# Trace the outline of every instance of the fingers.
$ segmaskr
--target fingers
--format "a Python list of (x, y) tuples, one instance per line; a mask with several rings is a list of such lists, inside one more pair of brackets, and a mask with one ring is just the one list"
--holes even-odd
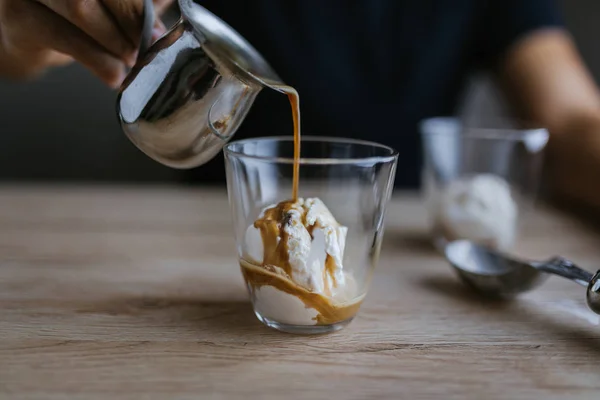
[(107, 10), (111, 14), (122, 31), (130, 41), (132, 43), (137, 47), (140, 41), (142, 25), (142, 0), (102, 0), (103, 5)]
[(135, 50), (135, 43), (129, 40), (121, 31), (118, 24), (110, 13), (99, 0), (36, 0), (58, 14), (85, 33), (97, 42), (109, 52), (118, 58), (131, 62), (134, 58)]
[(45, 55), (44, 64), (50, 67), (64, 66), (73, 62), (73, 58), (71, 56), (52, 50), (48, 50)]
[(112, 54), (81, 30), (42, 4), (29, 0), (2, 2), (2, 37), (5, 50), (20, 57), (26, 64), (29, 59), (39, 62), (40, 57), (48, 57), (48, 49), (52, 49), (59, 53), (71, 56), (94, 72), (99, 78), (113, 87), (118, 86), (124, 77), (124, 64)]

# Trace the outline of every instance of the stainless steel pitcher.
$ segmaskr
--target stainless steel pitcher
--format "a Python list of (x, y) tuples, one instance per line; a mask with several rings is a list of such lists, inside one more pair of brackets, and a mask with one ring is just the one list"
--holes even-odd
[[(192, 0), (179, 0), (182, 17), (173, 28), (146, 51), (140, 50), (141, 56), (121, 87), (117, 102), (118, 115), (124, 132), (137, 147), (156, 161), (174, 168), (190, 168), (198, 166), (212, 159), (233, 136), (246, 116), (258, 93), (266, 86), (282, 92), (286, 86), (259, 53), (229, 25)], [(147, 17), (154, 14), (152, 0), (147, 0), (145, 4), (144, 38), (152, 28), (153, 19)]]

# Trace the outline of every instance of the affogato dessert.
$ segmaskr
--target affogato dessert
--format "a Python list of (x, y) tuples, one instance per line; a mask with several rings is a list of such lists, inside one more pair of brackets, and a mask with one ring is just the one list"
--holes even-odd
[(266, 208), (260, 214), (254, 224), (248, 227), (245, 237), (245, 250), (240, 262), (244, 278), (253, 299), (255, 311), (261, 319), (274, 321), (280, 324), (297, 325), (330, 325), (350, 321), (358, 311), (365, 295), (360, 295), (356, 282), (351, 272), (344, 270), (343, 258), (346, 242), (347, 228), (338, 223), (324, 203), (318, 198), (299, 198), (295, 201), (284, 201)]

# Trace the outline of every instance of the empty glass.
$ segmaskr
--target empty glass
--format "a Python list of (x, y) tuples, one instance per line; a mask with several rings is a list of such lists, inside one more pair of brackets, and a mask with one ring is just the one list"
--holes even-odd
[[(329, 210), (341, 228), (334, 230), (338, 233), (336, 245), (341, 253), (343, 273), (329, 289), (321, 289), (310, 286), (315, 282), (326, 281), (327, 266), (318, 255), (324, 239), (313, 230), (304, 244), (310, 247), (310, 255), (318, 254), (305, 264), (310, 270), (304, 274), (305, 281), (297, 281), (296, 272), (286, 273), (286, 265), (262, 265), (267, 258), (263, 238), (254, 225), (256, 220), (263, 216), (265, 208), (290, 199), (292, 195), (293, 137), (278, 137), (245, 140), (230, 143), (225, 147), (228, 193), (233, 216), (234, 231), (240, 263), (256, 315), (267, 326), (284, 331), (296, 333), (324, 333), (341, 329), (354, 318), (366, 294), (373, 270), (377, 262), (382, 239), (385, 209), (393, 188), (397, 156), (393, 149), (375, 143), (345, 139), (309, 137), (302, 137), (299, 189), (299, 196), (307, 207), (318, 197)], [(290, 244), (286, 249), (291, 255), (295, 247)], [(282, 235), (276, 243), (286, 240)]]
[(421, 126), (424, 160), (422, 175), (423, 190), (434, 242), (438, 247), (443, 247), (449, 240), (468, 239), (499, 250), (508, 250), (515, 244), (521, 222), (539, 189), (544, 149), (548, 140), (548, 132), (544, 129), (534, 129), (524, 130), (507, 127), (497, 128), (483, 128), (464, 126), (456, 118), (432, 118), (422, 122)]

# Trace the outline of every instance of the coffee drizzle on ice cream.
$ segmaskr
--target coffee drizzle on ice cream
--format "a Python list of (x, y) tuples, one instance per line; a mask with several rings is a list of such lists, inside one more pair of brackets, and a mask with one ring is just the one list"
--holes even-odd
[(263, 255), (263, 266), (277, 266), (290, 276), (292, 275), (292, 270), (289, 262), (288, 241), (289, 234), (283, 229), (283, 225), (289, 222), (289, 212), (292, 210), (302, 210), (302, 208), (297, 206), (294, 201), (290, 200), (281, 202), (275, 207), (266, 210), (262, 218), (258, 219), (254, 224), (255, 228), (259, 229), (262, 239), (264, 248)]
[(315, 319), (317, 325), (327, 325), (341, 322), (353, 317), (357, 313), (364, 298), (364, 295), (349, 303), (337, 304), (328, 297), (317, 293), (313, 293), (292, 281), (292, 280), (262, 267), (257, 266), (244, 260), (240, 260), (240, 264), (245, 280), (253, 289), (257, 289), (263, 286), (272, 286), (286, 293), (296, 297), (302, 301), (306, 307), (315, 309), (318, 313)]
[[(301, 213), (301, 220), (313, 240), (314, 225), (308, 225), (306, 220), (307, 212), (298, 202), (298, 195), (300, 160), (300, 147), (301, 143), (299, 97), (297, 91), (290, 87), (281, 87), (282, 91), (287, 94), (291, 106), (294, 130), (294, 146), (292, 199), (281, 202), (275, 206), (266, 210), (260, 219), (255, 221), (254, 227), (259, 229), (264, 248), (262, 266), (243, 259), (240, 263), (245, 280), (253, 290), (265, 285), (272, 286), (301, 300), (307, 308), (313, 308), (319, 313), (316, 318), (316, 324), (331, 324), (347, 320), (356, 314), (362, 302), (362, 297), (348, 303), (338, 304), (331, 297), (333, 288), (337, 288), (338, 284), (335, 275), (335, 261), (331, 255), (327, 254), (323, 271), (323, 281), (326, 283), (322, 294), (312, 292), (292, 280), (292, 268), (290, 264), (288, 244), (289, 235), (284, 228), (286, 223), (298, 223), (289, 219), (290, 211), (296, 211)], [(279, 273), (278, 268), (282, 270), (284, 274)], [(331, 282), (332, 287), (326, 282)]]

